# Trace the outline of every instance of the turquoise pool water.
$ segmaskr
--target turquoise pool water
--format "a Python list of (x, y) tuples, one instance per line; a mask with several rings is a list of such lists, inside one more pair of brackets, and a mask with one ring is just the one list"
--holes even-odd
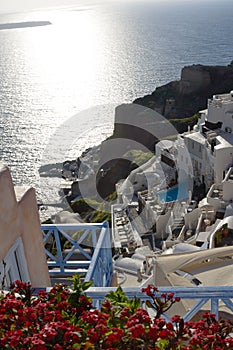
[(177, 200), (186, 199), (188, 198), (188, 180), (187, 182), (183, 182), (167, 190), (161, 192), (157, 194), (157, 195), (160, 199), (162, 202), (169, 202)]

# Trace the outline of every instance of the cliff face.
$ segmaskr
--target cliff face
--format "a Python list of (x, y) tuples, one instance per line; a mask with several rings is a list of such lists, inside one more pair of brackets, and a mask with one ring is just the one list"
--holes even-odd
[(233, 90), (233, 60), (229, 66), (212, 66), (196, 65), (185, 67), (182, 70), (180, 80), (171, 82), (163, 86), (159, 87), (151, 94), (135, 100), (134, 103), (148, 107), (153, 109), (169, 119), (178, 118), (190, 117), (198, 111), (206, 108), (208, 98), (212, 97), (213, 94), (224, 93)]
[[(99, 162), (102, 174), (97, 177), (96, 182), (97, 190), (102, 197), (106, 197), (115, 190), (115, 185), (121, 178), (126, 178), (132, 169), (132, 162), (123, 156), (130, 150), (140, 150), (144, 152), (150, 151), (154, 152), (155, 144), (160, 140), (186, 131), (189, 125), (192, 127), (196, 122), (195, 118), (186, 118), (192, 116), (200, 110), (205, 109), (207, 105), (207, 99), (212, 97), (213, 94), (224, 93), (233, 90), (233, 62), (228, 66), (211, 66), (195, 65), (183, 68), (181, 74), (181, 79), (157, 88), (152, 94), (138, 99), (130, 104), (124, 104), (116, 108), (114, 128), (113, 135), (101, 144), (99, 157), (101, 158)], [(170, 123), (168, 119), (173, 119)]]

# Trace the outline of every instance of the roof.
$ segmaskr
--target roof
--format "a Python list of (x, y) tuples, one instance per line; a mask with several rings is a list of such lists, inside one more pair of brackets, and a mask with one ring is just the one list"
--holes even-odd
[(221, 132), (221, 134), (216, 137), (216, 138), (219, 143), (215, 147), (215, 149), (219, 149), (228, 147), (230, 147), (228, 148), (233, 147), (233, 134), (225, 132)]
[(205, 110), (200, 110), (199, 113), (204, 114), (204, 113), (207, 114), (208, 110), (209, 109), (203, 109)]
[[(217, 144), (215, 147), (215, 149), (219, 149), (229, 147), (233, 147), (233, 134), (221, 131), (218, 131), (221, 133), (216, 133), (216, 131), (213, 131), (211, 130), (207, 132), (206, 135), (209, 140), (213, 140), (215, 139), (217, 140)], [(195, 131), (197, 132), (192, 132), (184, 136), (185, 139), (190, 139), (197, 142), (202, 144), (205, 145), (206, 141), (206, 139), (203, 134), (199, 131)]]
[(184, 136), (184, 138), (193, 140), (194, 141), (195, 141), (204, 145), (206, 141), (206, 139), (200, 132), (200, 131), (196, 132), (191, 132), (191, 133)]
[(174, 146), (174, 142), (170, 140), (162, 140), (156, 144), (156, 148), (158, 147), (162, 149), (169, 149), (173, 147)]

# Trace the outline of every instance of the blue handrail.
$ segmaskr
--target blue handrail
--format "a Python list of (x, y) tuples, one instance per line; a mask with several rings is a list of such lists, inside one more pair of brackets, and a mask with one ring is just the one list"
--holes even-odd
[[(45, 250), (48, 260), (47, 259), (50, 276), (67, 276), (77, 273), (85, 275), (85, 281), (93, 281), (95, 286), (109, 286), (112, 278), (112, 258), (110, 232), (108, 223), (105, 222), (101, 224), (61, 224), (57, 225), (51, 224), (41, 226), (44, 236), (43, 241), (45, 245)], [(64, 248), (65, 242), (68, 243), (69, 248), (65, 253)]]
[[(160, 297), (164, 293), (175, 293), (175, 296), (181, 298), (181, 302), (185, 300), (189, 300), (193, 301), (190, 309), (187, 309), (183, 316), (184, 321), (188, 321), (192, 319), (198, 312), (202, 310), (209, 311), (216, 315), (216, 319), (220, 318), (219, 317), (219, 313), (224, 305), (224, 312), (228, 312), (233, 315), (233, 303), (231, 299), (233, 299), (233, 286), (212, 286), (206, 287), (200, 286), (198, 287), (158, 287), (159, 290), (155, 296)], [(117, 288), (107, 287), (109, 288), (100, 288), (92, 287), (88, 289), (87, 293), (93, 300), (93, 304), (98, 308), (99, 308), (104, 299), (104, 296), (111, 291), (113, 291)], [(150, 298), (144, 293), (142, 293), (141, 288), (137, 287), (131, 288), (123, 288), (127, 296), (132, 299), (136, 296), (140, 298), (142, 306), (146, 308), (145, 302)], [(166, 314), (162, 315), (168, 320), (171, 318)], [(222, 302), (222, 306), (220, 307), (220, 302)]]

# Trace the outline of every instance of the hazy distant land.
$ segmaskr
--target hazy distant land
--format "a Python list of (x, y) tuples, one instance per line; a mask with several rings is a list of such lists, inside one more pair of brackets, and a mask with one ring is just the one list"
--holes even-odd
[(52, 23), (48, 21), (31, 21), (29, 22), (24, 22), (14, 23), (10, 23), (0, 24), (0, 30), (13, 29), (22, 28), (33, 27), (42, 26), (51, 25)]

